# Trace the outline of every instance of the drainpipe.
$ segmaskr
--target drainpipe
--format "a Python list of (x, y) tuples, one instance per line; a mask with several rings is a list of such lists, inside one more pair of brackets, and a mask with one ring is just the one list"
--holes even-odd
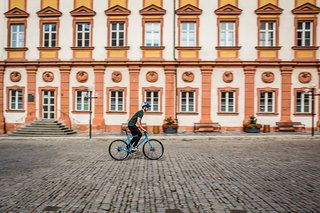
[[(174, 8), (173, 15), (173, 58), (176, 63), (177, 61), (176, 56), (176, 52), (175, 48), (176, 44), (176, 12), (176, 0), (173, 0), (173, 10)], [(177, 79), (177, 71), (176, 69), (175, 80), (175, 92), (176, 96), (175, 101), (175, 120), (177, 124), (178, 122), (177, 116), (178, 102), (178, 98)]]

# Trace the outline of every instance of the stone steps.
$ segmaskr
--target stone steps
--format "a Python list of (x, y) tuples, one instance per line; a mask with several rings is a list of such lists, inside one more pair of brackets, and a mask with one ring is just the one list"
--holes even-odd
[(25, 126), (22, 128), (17, 130), (9, 135), (10, 136), (25, 137), (41, 137), (60, 136), (65, 136), (70, 135), (78, 133), (77, 132), (71, 129), (69, 129), (63, 124), (62, 123), (55, 120), (36, 120), (30, 124)]

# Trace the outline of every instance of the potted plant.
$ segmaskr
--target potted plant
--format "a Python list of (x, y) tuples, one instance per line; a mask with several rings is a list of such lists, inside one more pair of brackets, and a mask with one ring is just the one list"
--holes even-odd
[(258, 123), (257, 122), (257, 118), (253, 116), (250, 116), (248, 122), (244, 124), (244, 131), (248, 133), (259, 133), (261, 128), (262, 128), (262, 125)]
[(165, 119), (165, 123), (161, 126), (163, 126), (163, 129), (164, 133), (173, 134), (173, 133), (177, 133), (178, 126), (177, 122), (173, 119), (171, 118), (173, 117), (169, 117)]

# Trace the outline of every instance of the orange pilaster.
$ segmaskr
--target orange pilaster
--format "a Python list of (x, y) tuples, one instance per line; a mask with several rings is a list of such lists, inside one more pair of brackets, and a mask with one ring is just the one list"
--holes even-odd
[(130, 118), (140, 109), (139, 98), (139, 79), (140, 67), (138, 66), (131, 66), (129, 67), (130, 81), (130, 89), (129, 93), (130, 101)]
[(202, 91), (201, 110), (201, 123), (212, 123), (211, 116), (211, 83), (213, 68), (209, 66), (207, 67), (201, 67), (202, 83)]
[[(27, 105), (27, 116), (25, 122), (25, 123), (29, 124), (30, 123), (36, 119), (36, 112), (35, 114), (36, 108), (36, 77), (37, 67), (35, 66), (27, 66), (27, 100), (28, 98)], [(31, 96), (33, 96), (33, 100), (31, 100)]]
[(2, 134), (6, 133), (5, 128), (4, 110), (4, 97), (3, 99), (4, 95), (4, 70), (5, 70), (4, 66), (0, 66), (0, 134)]
[(291, 111), (292, 89), (292, 74), (293, 68), (291, 67), (281, 67), (281, 121), (286, 122), (290, 122), (291, 120)]
[(105, 129), (104, 109), (103, 107), (104, 105), (104, 81), (105, 67), (103, 66), (96, 66), (94, 67), (95, 81), (95, 86), (94, 90), (95, 92), (94, 96), (96, 96), (96, 98), (94, 100), (95, 105), (94, 112), (93, 126), (94, 130), (100, 131), (104, 131)]
[(175, 90), (176, 80), (175, 76), (176, 74), (176, 67), (172, 66), (166, 66), (165, 69), (165, 104), (165, 119), (169, 117), (173, 117), (171, 118), (175, 119), (176, 110), (175, 107), (175, 100), (176, 94)]
[[(317, 127), (320, 128), (320, 96), (318, 96), (318, 116)], [(318, 82), (320, 86), (320, 67), (318, 67), (318, 80), (319, 78)]]
[(254, 108), (255, 100), (254, 96), (255, 84), (255, 79), (256, 67), (246, 67), (244, 68), (245, 80), (245, 111), (244, 124), (248, 120), (250, 116), (254, 115)]
[(70, 99), (69, 95), (70, 91), (70, 73), (71, 67), (69, 66), (62, 66), (61, 68), (60, 66), (61, 82), (61, 111), (60, 118), (65, 124), (68, 128), (71, 128), (71, 123), (69, 115), (70, 107), (69, 109), (70, 103)]

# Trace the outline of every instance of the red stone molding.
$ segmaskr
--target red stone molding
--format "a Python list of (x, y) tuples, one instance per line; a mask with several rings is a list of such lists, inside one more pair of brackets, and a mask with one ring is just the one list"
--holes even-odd
[(201, 91), (202, 89), (201, 102), (201, 118), (200, 122), (203, 123), (212, 123), (211, 116), (211, 93), (212, 79), (213, 67), (209, 66), (203, 66), (202, 68), (201, 66), (202, 86)]
[(104, 83), (105, 67), (103, 66), (96, 66), (94, 67), (95, 79), (95, 88), (94, 90), (98, 97), (94, 99), (94, 105), (95, 103), (94, 111), (93, 128), (98, 131), (104, 131), (105, 129), (104, 109), (104, 96), (105, 98), (104, 91)]
[(70, 108), (70, 99), (69, 95), (70, 91), (70, 75), (71, 67), (69, 66), (61, 66), (60, 69), (60, 75), (61, 97), (61, 101), (60, 118), (65, 124), (68, 128), (71, 128), (71, 122), (69, 114)]

